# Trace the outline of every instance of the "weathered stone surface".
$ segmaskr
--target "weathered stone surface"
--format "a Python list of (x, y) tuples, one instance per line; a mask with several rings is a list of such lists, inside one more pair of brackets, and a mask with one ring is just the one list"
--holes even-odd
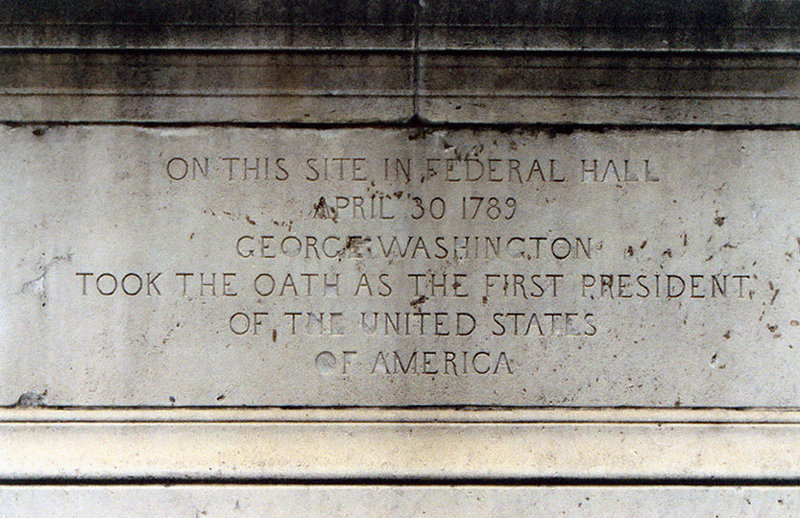
[(796, 133), (787, 131), (545, 132), (171, 128), (97, 127), (6, 127), (0, 137), (6, 155), (0, 208), (3, 290), (0, 296), (1, 404), (135, 406), (411, 406), (415, 405), (797, 407), (798, 251)]
[(410, 48), (413, 43), (414, 2), (406, 0), (343, 0), (332, 2), (325, 0), (270, 0), (255, 2), (229, 2), (222, 0), (182, 0), (167, 2), (147, 0), (130, 3), (95, 0), (24, 0), (2, 4), (0, 8), (0, 19), (3, 23), (0, 33), (0, 47), (12, 48), (143, 49), (267, 50), (282, 49), (361, 49)]
[[(193, 514), (448, 514), (695, 515), (797, 515), (788, 485), (800, 479), (797, 282), (799, 241), (797, 165), (800, 2), (631, 0), (565, 1), (324, 0), (200, 1), (24, 0), (0, 4), (0, 153), (0, 482), (0, 515)], [(323, 486), (215, 486), (211, 483), (277, 483), (323, 482)], [(185, 480), (206, 485), (160, 487)], [(559, 481), (571, 487), (526, 486)]]
[(736, 0), (719, 2), (656, 0), (604, 0), (589, 2), (578, 0), (563, 0), (556, 2), (545, 0), (478, 0), (467, 2), (447, 0), (426, 0), (420, 9), (420, 44), (421, 48), (513, 50), (527, 49), (580, 50), (622, 49), (629, 50), (715, 50), (768, 51), (795, 50), (800, 42), (800, 5), (797, 1), (767, 2)]
[(401, 54), (341, 54), (329, 52), (306, 53), (231, 53), (215, 54), (188, 52), (178, 54), (165, 52), (132, 53), (64, 52), (9, 52), (0, 55), (2, 97), (8, 100), (0, 109), (0, 119), (68, 122), (93, 121), (117, 122), (138, 121), (181, 123), (203, 121), (226, 122), (362, 123), (375, 121), (398, 122), (408, 119), (413, 112), (411, 58)]
[(792, 51), (800, 44), (800, 4), (795, 0), (775, 2), (732, 0), (721, 2), (675, 2), (671, 0), (602, 0), (589, 3), (579, 0), (553, 2), (544, 0), (470, 1), (424, 0), (337, 0), (267, 0), (256, 2), (230, 2), (222, 0), (139, 1), (134, 3), (106, 2), (99, 0), (21, 0), (0, 5), (0, 18), (3, 22), (0, 46), (8, 48), (60, 47), (65, 48), (287, 49), (318, 48), (359, 49), (388, 48), (517, 50), (521, 49), (576, 50), (620, 49), (637, 50), (677, 50)]
[(800, 114), (796, 92), (800, 78), (795, 51), (800, 41), (800, 3), (735, 1), (706, 3), (640, 0), (620, 2), (477, 1), (473, 2), (389, 0), (225, 2), (188, 0), (177, 2), (24, 1), (0, 5), (0, 101), (0, 121), (227, 123), (317, 123), (321, 124), (430, 122), (434, 123), (647, 125), (795, 125)]
[(728, 125), (793, 124), (800, 119), (798, 58), (791, 56), (692, 54), (627, 54), (616, 52), (597, 54), (528, 52), (485, 54), (430, 53), (421, 56), (418, 111), (421, 119), (441, 124), (450, 122), (523, 123), (527, 122), (567, 124), (635, 124)]
[(204, 516), (329, 516), (333, 517), (372, 516), (415, 516), (420, 513), (430, 517), (475, 516), (515, 517), (532, 513), (545, 515), (638, 517), (643, 516), (764, 516), (789, 517), (798, 515), (798, 489), (789, 487), (605, 487), (587, 486), (505, 487), (501, 486), (427, 487), (392, 486), (367, 487), (349, 486), (190, 486), (173, 485), (166, 487), (131, 486), (111, 487), (0, 487), (0, 497), (5, 504), (0, 517), (36, 514), (51, 514), (56, 507), (63, 515), (91, 518), (118, 515), (156, 514), (167, 517)]
[(391, 51), (357, 53), (328, 50), (305, 52), (280, 50), (268, 52), (243, 51), (214, 53), (191, 51), (16, 51), (1, 53), (0, 121), (223, 123), (403, 123), (410, 120), (427, 121), (440, 125), (451, 123), (645, 125), (793, 125), (800, 117), (797, 93), (800, 76), (797, 56), (781, 54), (659, 53), (524, 52), (520, 53)]

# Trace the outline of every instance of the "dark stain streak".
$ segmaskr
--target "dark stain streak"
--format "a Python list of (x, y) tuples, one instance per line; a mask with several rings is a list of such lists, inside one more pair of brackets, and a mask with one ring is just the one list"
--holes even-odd
[(422, 295), (420, 295), (420, 296), (410, 302), (410, 305), (416, 309), (423, 304), (428, 300), (426, 296)]
[(780, 289), (774, 287), (773, 283), (770, 281), (768, 284), (769, 288), (773, 293), (769, 303), (771, 305), (773, 305), (780, 291)]

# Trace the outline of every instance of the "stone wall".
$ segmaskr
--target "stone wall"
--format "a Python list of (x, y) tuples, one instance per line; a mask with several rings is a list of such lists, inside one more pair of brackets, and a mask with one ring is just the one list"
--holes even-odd
[(529, 510), (582, 516), (793, 515), (800, 453), (800, 323), (798, 160), (800, 1), (543, 1), (158, 1), (114, 2), (18, 1), (0, 5), (0, 489), (0, 517), (51, 512), (88, 516), (112, 513), (303, 514), (519, 515)]

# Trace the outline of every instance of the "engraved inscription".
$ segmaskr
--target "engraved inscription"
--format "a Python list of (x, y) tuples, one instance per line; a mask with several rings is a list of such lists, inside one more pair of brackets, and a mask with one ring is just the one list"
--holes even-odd
[[(783, 135), (769, 135), (767, 148), (750, 132), (584, 133), (557, 135), (471, 131), (188, 129), (97, 128), (89, 138), (66, 127), (47, 134), (58, 141), (39, 148), (11, 128), (1, 136), (14, 152), (5, 177), (3, 250), (9, 250), (3, 273), (19, 287), (3, 295), (3, 401), (16, 400), (15, 393), (44, 392), (58, 404), (145, 405), (456, 405), (701, 406), (780, 405), (800, 402), (796, 387), (797, 279), (800, 236), (792, 143)], [(32, 350), (48, 363), (43, 368), (19, 359)], [(54, 200), (36, 208), (31, 201), (38, 189)], [(783, 388), (777, 400), (760, 390), (765, 384)]]

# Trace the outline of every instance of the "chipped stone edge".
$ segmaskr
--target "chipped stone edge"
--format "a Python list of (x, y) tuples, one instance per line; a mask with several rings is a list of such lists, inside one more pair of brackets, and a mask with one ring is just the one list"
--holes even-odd
[(64, 410), (41, 408), (0, 409), (0, 481), (78, 483), (94, 481), (339, 481), (425, 481), (429, 482), (578, 480), (690, 482), (763, 481), (797, 482), (800, 478), (800, 410), (582, 409), (459, 410), (455, 409), (188, 409)]

